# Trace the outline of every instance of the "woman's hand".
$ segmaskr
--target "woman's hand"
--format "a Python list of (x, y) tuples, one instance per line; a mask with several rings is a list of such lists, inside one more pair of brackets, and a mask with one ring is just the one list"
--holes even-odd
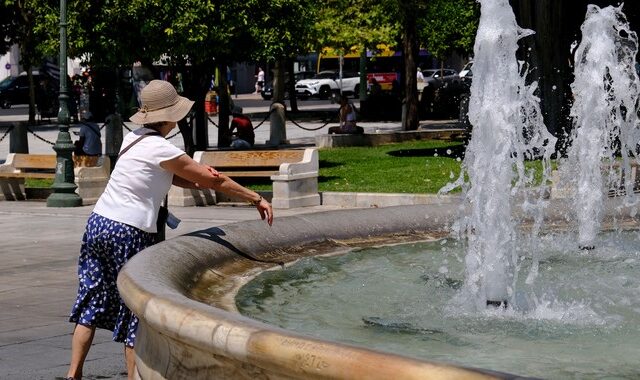
[(273, 212), (271, 204), (266, 200), (262, 197), (260, 195), (260, 199), (257, 201), (252, 201), (252, 205), (253, 203), (257, 208), (262, 220), (266, 220), (270, 227), (271, 226), (273, 221)]

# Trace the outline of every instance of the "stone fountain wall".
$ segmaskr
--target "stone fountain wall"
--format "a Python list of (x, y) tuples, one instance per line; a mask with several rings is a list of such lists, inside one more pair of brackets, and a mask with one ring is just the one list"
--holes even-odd
[[(443, 227), (452, 222), (454, 206), (408, 206), (350, 211), (337, 211), (277, 219), (271, 228), (260, 221), (233, 224), (199, 231), (167, 241), (146, 250), (128, 263), (119, 276), (118, 285), (126, 303), (141, 319), (136, 344), (136, 351), (139, 376), (144, 379), (355, 379), (467, 378), (471, 379), (510, 378), (506, 375), (453, 367), (449, 365), (420, 361), (395, 355), (307, 337), (247, 318), (236, 312), (232, 296), (237, 288), (251, 275), (284, 262), (291, 262), (302, 256), (322, 254), (350, 247), (411, 240), (436, 238), (448, 234)], [(260, 262), (253, 259), (273, 262)]]
[[(202, 230), (172, 239), (147, 249), (129, 262), (118, 277), (118, 285), (125, 302), (141, 320), (136, 345), (138, 371), (142, 379), (413, 379), (467, 379), (516, 378), (508, 374), (461, 368), (418, 360), (309, 337), (250, 319), (237, 313), (234, 298), (236, 290), (256, 273), (277, 266), (279, 262), (289, 263), (303, 256), (326, 254), (355, 246), (374, 245), (438, 238), (449, 234), (447, 228), (456, 216), (457, 206), (449, 204), (400, 206), (374, 209), (343, 210), (276, 219), (272, 228), (261, 221), (244, 222)], [(551, 219), (548, 224), (556, 227), (568, 224), (563, 202), (550, 207)], [(616, 223), (625, 223), (622, 217), (628, 210), (617, 209)]]

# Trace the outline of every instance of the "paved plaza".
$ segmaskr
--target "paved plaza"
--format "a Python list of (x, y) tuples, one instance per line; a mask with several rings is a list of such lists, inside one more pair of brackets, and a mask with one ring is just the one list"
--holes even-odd
[[(70, 357), (70, 342), (73, 325), (67, 322), (68, 314), (75, 299), (77, 283), (76, 264), (85, 223), (93, 206), (70, 208), (49, 208), (43, 200), (20, 202), (0, 202), (0, 253), (2, 260), (0, 271), (0, 379), (47, 379), (62, 378), (66, 373)], [(177, 229), (167, 231), (168, 238), (196, 230), (230, 223), (260, 218), (254, 207), (213, 206), (209, 207), (175, 207), (171, 211), (183, 221)], [(112, 343), (110, 332), (98, 330), (85, 367), (85, 379), (126, 379), (122, 344)], [(28, 136), (29, 153), (53, 153), (50, 142), (55, 142), (58, 132), (56, 125), (36, 127)], [(287, 137), (292, 144), (314, 145), (316, 135), (327, 133), (328, 125), (318, 130), (305, 130), (287, 122)], [(275, 224), (280, 217), (331, 210), (339, 206), (319, 206), (276, 211)], [(360, 123), (367, 130), (400, 130), (400, 122)], [(0, 138), (11, 123), (24, 120), (25, 116), (0, 116)], [(269, 138), (269, 122), (265, 123), (256, 130), (256, 144), (264, 144)], [(0, 144), (0, 162), (4, 161), (10, 147), (8, 135)], [(217, 129), (211, 122), (209, 128), (209, 146), (216, 146)], [(245, 107), (244, 112), (250, 114), (263, 114), (268, 111), (268, 106), (260, 107)], [(319, 122), (304, 122), (304, 128), (313, 129), (324, 124)], [(321, 109), (337, 110), (338, 106), (327, 102)], [(172, 142), (180, 147), (181, 141), (178, 135)], [(257, 95), (243, 95), (239, 100), (250, 99)]]
[[(70, 208), (47, 208), (45, 202), (28, 201), (24, 202), (0, 202), (0, 253), (2, 260), (0, 271), (0, 378), (13, 380), (52, 379), (65, 376), (70, 357), (70, 342), (73, 325), (67, 322), (67, 316), (74, 301), (77, 287), (76, 264), (84, 226), (93, 206)], [(166, 230), (168, 238), (196, 230), (246, 220), (258, 219), (259, 215), (253, 207), (213, 207), (174, 207), (171, 211), (183, 220), (176, 230)], [(126, 378), (122, 345), (111, 341), (110, 332), (98, 330), (93, 348), (90, 352), (85, 369), (85, 379), (117, 379)], [(274, 224), (278, 222), (278, 217), (329, 210), (331, 207), (320, 206), (277, 211)]]

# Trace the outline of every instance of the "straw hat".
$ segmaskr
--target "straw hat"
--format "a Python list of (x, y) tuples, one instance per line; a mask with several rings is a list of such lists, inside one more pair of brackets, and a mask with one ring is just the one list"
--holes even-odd
[(190, 110), (194, 102), (184, 97), (178, 95), (173, 85), (168, 82), (160, 80), (152, 80), (141, 92), (141, 98), (142, 106), (137, 113), (130, 117), (130, 121), (139, 124), (147, 124), (166, 121), (176, 122), (184, 118)]

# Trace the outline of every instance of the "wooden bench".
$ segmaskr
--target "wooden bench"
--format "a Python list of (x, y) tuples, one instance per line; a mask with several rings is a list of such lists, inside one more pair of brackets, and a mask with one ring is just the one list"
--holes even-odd
[(0, 166), (0, 178), (4, 179), (19, 178), (21, 179), (28, 178), (50, 179), (55, 177), (56, 159), (56, 155), (34, 154), (10, 154), (5, 164)]
[[(26, 200), (26, 193), (24, 187), (24, 182), (26, 178), (45, 179), (54, 179), (57, 163), (56, 154), (34, 154), (12, 153), (7, 156), (5, 163), (0, 166), (0, 200)], [(108, 157), (103, 156), (98, 159), (98, 165), (94, 167), (86, 167), (82, 166), (74, 167), (75, 182), (77, 187), (76, 191), (81, 197), (85, 205), (95, 203), (105, 187), (109, 177), (110, 162)]]
[[(273, 182), (273, 190), (272, 205), (277, 208), (289, 208), (316, 205), (320, 205), (320, 197), (318, 191), (318, 181), (319, 161), (317, 148), (308, 148), (306, 149), (271, 150), (221, 151), (199, 151), (194, 154), (194, 160), (200, 163), (211, 166), (220, 172), (232, 178), (270, 178)], [(206, 190), (181, 189), (173, 186), (169, 194), (169, 204), (176, 206), (207, 205), (218, 203), (216, 196), (213, 192)]]
[(211, 166), (220, 172), (232, 178), (256, 178), (265, 177), (269, 178), (273, 175), (278, 174), (280, 166), (285, 163), (302, 162), (305, 150), (255, 150), (253, 151), (199, 151), (194, 154), (194, 160), (206, 165)]

